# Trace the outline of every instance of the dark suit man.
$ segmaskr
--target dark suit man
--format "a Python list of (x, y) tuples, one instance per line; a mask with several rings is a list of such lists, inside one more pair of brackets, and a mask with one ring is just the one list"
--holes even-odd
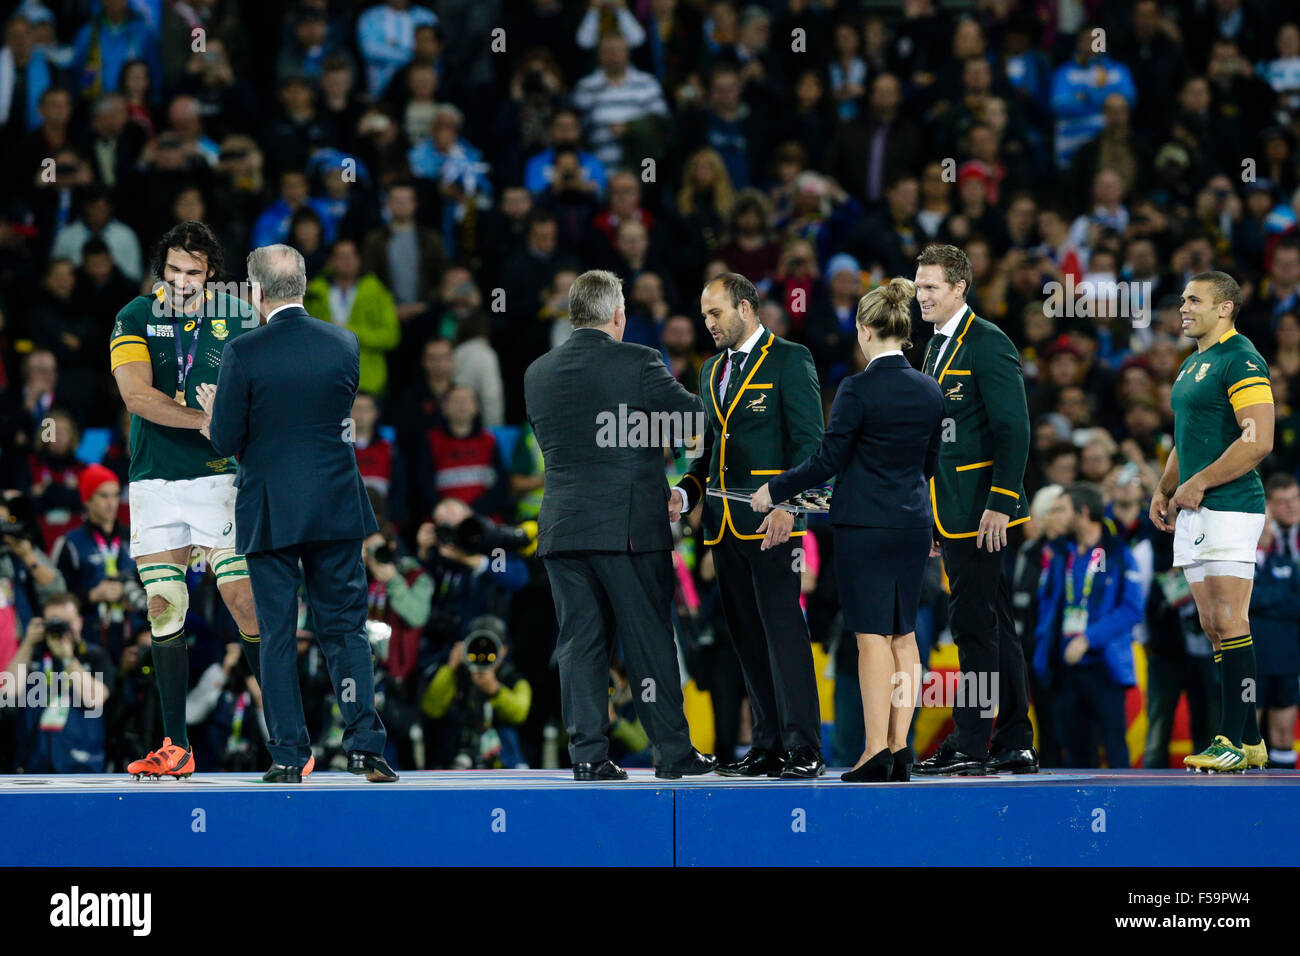
[(306, 285), (304, 257), (286, 245), (275, 245), (257, 249), (247, 258), (254, 305), (268, 320), (263, 326), (232, 340), (225, 348), (215, 394), (206, 386), (199, 401), (211, 417), (207, 428), (218, 455), (240, 455), (235, 512), (237, 549), (246, 556), (262, 638), (262, 692), (273, 765), (264, 777), (267, 782), (299, 782), (311, 755), (299, 688), (296, 639), (299, 585), (305, 574), (306, 593), (319, 625), (317, 639), (325, 656), (345, 725), (343, 744), (348, 753), (348, 770), (379, 783), (398, 779), (382, 757), (387, 735), (375, 709), (373, 663), (365, 628), (368, 606), (361, 540), (378, 528), (357, 465), (347, 426), (359, 379), (359, 344), (354, 333), (312, 318), (300, 304)]
[(781, 509), (760, 517), (747, 504), (705, 495), (707, 486), (749, 493), (772, 477), (807, 459), (818, 449), (824, 426), (818, 377), (808, 349), (777, 337), (757, 323), (758, 291), (745, 277), (729, 272), (712, 281), (702, 293), (701, 306), (708, 329), (721, 350), (701, 367), (700, 390), (709, 420), (704, 452), (674, 489), (669, 512), (674, 519), (704, 501), (704, 544), (712, 546), (723, 609), (742, 667), (753, 716), (753, 746), (744, 759), (719, 769), (728, 776), (820, 777), (825, 768), (820, 749), (820, 714), (808, 630), (799, 604), (802, 552), (795, 553), (798, 538), (806, 533), (805, 520)]
[(971, 266), (964, 252), (950, 245), (931, 245), (917, 258), (917, 296), (923, 319), (936, 325), (922, 369), (936, 378), (945, 399), (945, 426), (936, 475), (930, 479), (931, 502), (950, 587), (950, 618), (965, 687), (972, 689), (953, 708), (954, 731), (932, 757), (914, 766), (917, 774), (978, 774), (1004, 771), (1035, 772), (1038, 764), (1028, 712), (1027, 668), (1020, 637), (1015, 630), (1003, 551), (1007, 546), (1007, 528), (1030, 520), (1023, 482), (1031, 434), (1019, 353), (1008, 337), (995, 325), (977, 317), (964, 301), (972, 282)]
[[(572, 337), (528, 366), (524, 379), (526, 410), (546, 466), (546, 485), (539, 516), (539, 547), (550, 581), (559, 624), (557, 644), (564, 721), (576, 780), (625, 780), (627, 775), (608, 759), (610, 656), (618, 642), (632, 680), (636, 711), (650, 739), (657, 777), (670, 779), (713, 771), (717, 759), (699, 754), (691, 744), (683, 704), (671, 616), (675, 580), (671, 555), (674, 542), (664, 507), (669, 498), (662, 437), (688, 440), (704, 431), (701, 401), (673, 379), (656, 350), (621, 341), (626, 324), (621, 280), (609, 271), (589, 271), (579, 276), (569, 290)], [(656, 435), (651, 423), (664, 414), (677, 422), (676, 434)]]

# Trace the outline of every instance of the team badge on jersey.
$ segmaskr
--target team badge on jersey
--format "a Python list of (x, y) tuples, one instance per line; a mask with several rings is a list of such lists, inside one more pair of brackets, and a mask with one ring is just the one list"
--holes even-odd
[(1196, 374), (1195, 379), (1196, 383), (1202, 381), (1205, 377), (1211, 366), (1211, 363), (1202, 363)]
[(223, 340), (228, 337), (228, 329), (225, 319), (213, 319), (210, 328), (213, 337), (219, 340)]

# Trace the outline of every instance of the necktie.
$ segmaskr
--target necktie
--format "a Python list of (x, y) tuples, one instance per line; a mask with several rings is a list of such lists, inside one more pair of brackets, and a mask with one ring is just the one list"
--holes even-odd
[(931, 343), (930, 350), (926, 363), (925, 373), (933, 377), (937, 377), (936, 372), (940, 353), (948, 337), (942, 334), (936, 334), (933, 338)]
[(723, 410), (725, 414), (739, 386), (742, 376), (742, 367), (749, 353), (737, 351), (730, 356), (730, 369), (723, 400)]

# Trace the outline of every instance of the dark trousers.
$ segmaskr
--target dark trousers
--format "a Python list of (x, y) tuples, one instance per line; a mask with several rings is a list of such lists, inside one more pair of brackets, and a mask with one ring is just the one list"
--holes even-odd
[(1108, 767), (1115, 769), (1129, 768), (1130, 761), (1126, 738), (1125, 689), (1112, 680), (1102, 660), (1083, 661), (1073, 666), (1060, 664), (1057, 684), (1054, 688), (1053, 703), (1054, 716), (1063, 752), (1063, 766), (1074, 768), (1095, 768), (1100, 766), (1098, 743), (1104, 748)]
[[(992, 693), (993, 708), (979, 698), (985, 695), (965, 693), (953, 708), (954, 733), (945, 742), (962, 752), (980, 758), (989, 752), (991, 732), (993, 749), (1027, 749), (1033, 745), (1033, 728), (1028, 715), (1029, 701), (1026, 663), (1020, 638), (1014, 627), (1009, 586), (1004, 569), (1004, 552), (977, 549), (974, 538), (943, 539), (942, 550), (950, 586), (949, 617), (965, 687), (986, 688)], [(997, 720), (994, 731), (994, 709)]]
[(1147, 695), (1148, 731), (1144, 751), (1143, 767), (1150, 769), (1169, 768), (1169, 748), (1176, 708), (1183, 691), (1187, 693), (1191, 740), (1191, 753), (1199, 753), (1208, 746), (1219, 724), (1221, 707), (1220, 680), (1218, 669), (1210, 656), (1200, 657), (1184, 654), (1167, 656), (1148, 648), (1148, 682)]
[(691, 754), (692, 746), (685, 717), (671, 610), (675, 581), (669, 550), (639, 553), (589, 552), (552, 553), (544, 558), (554, 599), (558, 624), (557, 653), (561, 687), (561, 711), (569, 739), (569, 751), (572, 762), (602, 762), (608, 755), (610, 662), (617, 642), (621, 646), (632, 689), (635, 710), (651, 742), (652, 759), (657, 767), (671, 764)]
[(803, 536), (790, 538), (784, 545), (762, 552), (761, 539), (744, 540), (725, 533), (721, 542), (712, 548), (721, 603), (743, 673), (753, 717), (752, 746), (757, 749), (779, 751), (808, 746), (821, 751), (820, 711), (808, 629), (799, 602), (801, 577), (793, 549), (802, 546)]
[(275, 763), (303, 767), (311, 753), (301, 699), (297, 661), (298, 588), (305, 576), (307, 600), (315, 615), (317, 641), (325, 657), (340, 713), (344, 722), (343, 749), (381, 755), (385, 749), (386, 734), (375, 707), (373, 662), (365, 625), (368, 610), (366, 577), (361, 555), (361, 539), (304, 543), (280, 549), (250, 553), (246, 556), (261, 637), (262, 702), (269, 732), (268, 749)]

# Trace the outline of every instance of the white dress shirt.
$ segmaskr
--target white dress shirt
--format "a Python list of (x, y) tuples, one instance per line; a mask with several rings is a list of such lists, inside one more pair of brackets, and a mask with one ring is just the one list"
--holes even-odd
[(904, 354), (901, 349), (893, 349), (881, 353), (875, 356), (868, 361), (867, 366), (868, 367), (875, 361), (880, 358), (892, 355), (896, 355), (903, 356)]
[(291, 308), (303, 308), (302, 303), (298, 302), (287, 303), (277, 307), (270, 312), (267, 316), (267, 324), (279, 313), (283, 310)]
[[(754, 333), (743, 343), (734, 349), (728, 349), (725, 361), (726, 368), (718, 386), (721, 396), (725, 396), (728, 385), (731, 368), (731, 356), (738, 351), (742, 351), (748, 354), (740, 369), (742, 373), (759, 341), (767, 331), (766, 327), (760, 324)], [(673, 487), (673, 493), (680, 495), (682, 500), (682, 513), (688, 513), (693, 506), (685, 489), (679, 485)]]
[(936, 356), (934, 368), (937, 370), (947, 349), (951, 345), (961, 318), (967, 313), (968, 307), (964, 302), (952, 317), (940, 327), (936, 329), (935, 335), (943, 335), (947, 337)]
[(748, 354), (741, 368), (742, 372), (759, 340), (767, 330), (764, 326), (760, 325), (755, 332), (743, 343), (736, 348), (727, 350), (724, 372), (718, 387), (720, 396), (725, 396), (729, 382), (729, 378), (732, 366), (731, 361), (733, 355), (739, 350)]

